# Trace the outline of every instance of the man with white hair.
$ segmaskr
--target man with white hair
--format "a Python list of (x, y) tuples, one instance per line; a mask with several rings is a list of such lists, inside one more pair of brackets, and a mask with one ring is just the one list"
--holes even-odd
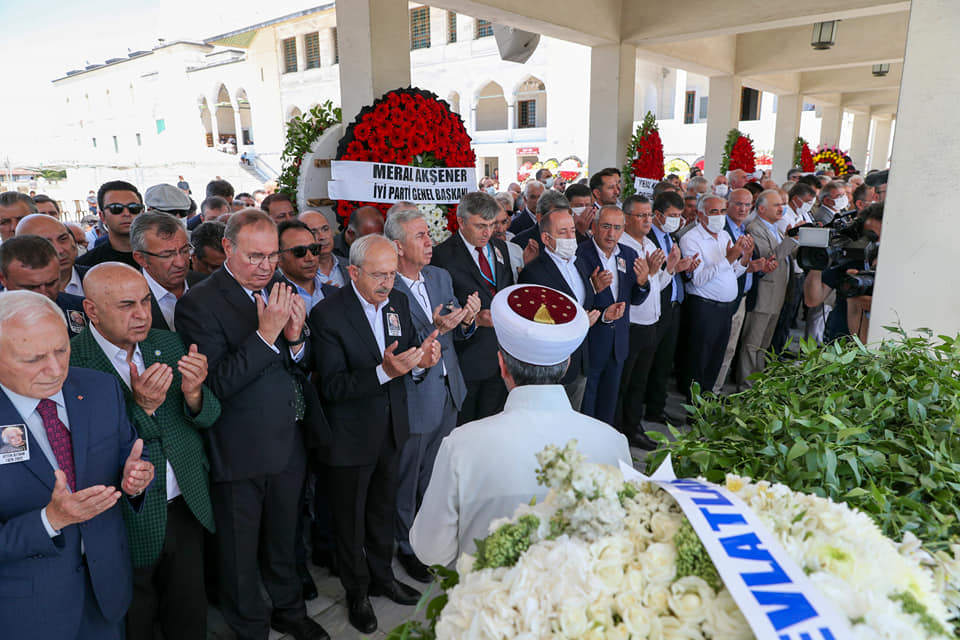
[(46, 297), (32, 291), (13, 291), (0, 294), (0, 425), (22, 425), (29, 455), (24, 461), (0, 465), (0, 585), (21, 585), (16, 595), (43, 594), (39, 597), (18, 597), (15, 614), (4, 617), (4, 638), (75, 638), (79, 640), (120, 640), (123, 636), (123, 619), (132, 598), (132, 568), (119, 500), (126, 499), (129, 508), (139, 511), (143, 503), (142, 493), (153, 479), (153, 464), (141, 458), (144, 446), (129, 423), (120, 384), (109, 374), (69, 367), (70, 347), (65, 320), (58, 307)]
[(516, 235), (536, 225), (537, 219), (535, 212), (537, 211), (537, 203), (545, 189), (545, 185), (541, 182), (535, 179), (530, 179), (524, 183), (522, 194), (523, 207), (513, 218), (508, 231)]
[(411, 547), (424, 564), (449, 564), (463, 552), (474, 553), (476, 539), (486, 538), (491, 521), (511, 515), (518, 504), (545, 499), (546, 488), (538, 485), (536, 478), (536, 454), (549, 444), (561, 447), (573, 438), (590, 461), (617, 466), (620, 461), (632, 463), (627, 438), (607, 424), (574, 411), (560, 382), (569, 364), (571, 355), (586, 337), (590, 322), (586, 312), (576, 300), (557, 290), (539, 285), (523, 284), (508, 287), (495, 296), (491, 309), (498, 345), (499, 370), (510, 392), (503, 412), (456, 428), (441, 444), (427, 491), (410, 533)]
[(18, 426), (10, 426), (0, 430), (0, 440), (2, 440), (2, 446), (0, 446), (0, 454), (20, 452), (26, 450), (26, 443), (22, 427)]
[(821, 190), (819, 194), (820, 206), (814, 210), (812, 215), (816, 221), (825, 225), (830, 223), (837, 215), (846, 210), (849, 204), (849, 199), (846, 192), (846, 186), (843, 182), (837, 181), (829, 181)]

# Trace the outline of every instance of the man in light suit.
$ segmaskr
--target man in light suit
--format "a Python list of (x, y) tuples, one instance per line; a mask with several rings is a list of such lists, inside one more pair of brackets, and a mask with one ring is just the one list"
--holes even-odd
[(755, 306), (746, 314), (742, 337), (742, 348), (736, 364), (739, 382), (750, 384), (746, 379), (750, 375), (763, 369), (765, 354), (771, 343), (786, 293), (791, 271), (790, 256), (798, 245), (793, 239), (782, 236), (777, 228), (777, 223), (781, 220), (784, 203), (778, 190), (767, 190), (759, 195), (757, 201), (758, 217), (747, 226), (747, 231), (753, 238), (759, 255), (766, 259), (765, 276), (754, 283), (757, 289)]
[(458, 308), (450, 275), (443, 269), (429, 265), (433, 248), (426, 220), (414, 203), (398, 202), (388, 212), (384, 229), (385, 235), (398, 246), (398, 276), (393, 287), (408, 297), (413, 325), (420, 341), (438, 329), (443, 363), (429, 369), (418, 383), (409, 376), (405, 377), (410, 428), (410, 437), (401, 449), (398, 467), (397, 527), (398, 559), (409, 575), (420, 582), (428, 582), (432, 579), (426, 567), (418, 560), (409, 544), (409, 531), (428, 484), (441, 440), (456, 427), (457, 415), (467, 392), (454, 346), (454, 340), (469, 339), (476, 330), (475, 317), (480, 308), (479, 296), (475, 293), (468, 297), (465, 306)]
[(65, 319), (56, 304), (39, 293), (16, 291), (0, 294), (0, 425), (24, 425), (28, 454), (24, 459), (0, 464), (0, 587), (10, 614), (3, 619), (3, 636), (18, 639), (118, 640), (123, 637), (122, 621), (131, 600), (132, 571), (126, 534), (118, 501), (122, 498), (137, 510), (142, 506), (142, 493), (153, 479), (153, 465), (140, 457), (144, 447), (128, 421), (120, 385), (110, 374), (68, 367), (70, 347)]

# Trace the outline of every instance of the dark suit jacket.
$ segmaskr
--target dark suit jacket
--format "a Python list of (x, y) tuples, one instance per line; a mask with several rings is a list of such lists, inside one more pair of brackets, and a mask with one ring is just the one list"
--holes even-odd
[[(99, 609), (108, 621), (119, 622), (126, 613), (132, 597), (132, 568), (120, 503), (83, 524), (64, 527), (58, 536), (51, 538), (43, 527), (40, 512), (50, 502), (55, 483), (54, 470), (28, 430), (29, 461), (0, 465), (0, 588), (11, 613), (3, 618), (3, 638), (76, 638), (84, 605), (84, 572), (80, 570), (82, 541), (91, 580)], [(137, 436), (128, 420), (120, 386), (114, 377), (104, 373), (71, 367), (63, 388), (73, 446), (77, 489), (98, 485), (120, 487), (123, 467)], [(0, 425), (26, 424), (4, 392), (0, 392)]]
[(132, 392), (122, 380), (89, 329), (71, 340), (71, 364), (104, 372), (113, 376), (120, 382), (126, 404), (127, 416), (151, 453), (151, 460), (157, 471), (151, 491), (147, 491), (142, 510), (138, 513), (125, 506), (123, 512), (126, 523), (134, 566), (139, 568), (153, 566), (159, 557), (166, 537), (167, 508), (165, 467), (168, 460), (172, 466), (183, 497), (194, 516), (209, 531), (214, 531), (214, 519), (209, 494), (209, 465), (200, 431), (209, 428), (220, 415), (220, 403), (209, 389), (204, 385), (201, 412), (195, 416), (190, 415), (181, 390), (182, 378), (176, 363), (188, 351), (176, 333), (152, 329), (140, 345), (145, 368), (157, 362), (167, 363), (173, 370), (173, 377), (164, 402), (152, 416), (146, 414), (134, 401)]
[[(682, 292), (684, 287), (681, 274), (674, 274), (671, 285), (660, 290), (661, 302), (661, 309), (666, 308), (671, 302), (673, 295), (673, 290), (675, 286)], [(662, 250), (666, 256), (669, 252), (661, 243), (653, 229), (646, 235), (657, 248)], [(671, 247), (678, 244), (676, 240), (671, 236), (670, 240), (672, 243)], [(660, 270), (667, 270), (666, 262), (665, 260)]]
[[(638, 255), (632, 248), (622, 244), (618, 245), (625, 270), (618, 269), (618, 289), (615, 293), (610, 286), (595, 294), (593, 308), (602, 311), (616, 302), (625, 302), (627, 307), (622, 317), (611, 323), (606, 323), (600, 318), (588, 332), (588, 347), (591, 366), (596, 366), (612, 357), (621, 362), (626, 359), (629, 349), (629, 306), (643, 303), (650, 291), (649, 281), (643, 288), (637, 284), (636, 277), (633, 271), (633, 265)], [(598, 267), (603, 270), (595, 243), (591, 241), (580, 244), (577, 251), (578, 269), (591, 273)]]
[[(458, 340), (471, 338), (476, 329), (475, 324), (465, 333), (460, 326), (438, 337), (441, 348), (442, 363), (446, 366), (447, 378), (445, 382), (440, 363), (428, 370), (420, 381), (414, 381), (412, 376), (405, 376), (411, 433), (429, 433), (440, 427), (448, 384), (455, 407), (459, 410), (466, 395), (466, 388), (454, 343)], [(452, 281), (449, 274), (441, 268), (427, 265), (421, 271), (426, 287), (431, 309), (455, 298)], [(408, 299), (411, 317), (416, 333), (416, 344), (422, 343), (436, 328), (431, 317), (427, 317), (403, 279), (398, 276), (394, 284), (394, 290), (405, 294)]]
[(512, 218), (508, 231), (516, 235), (535, 225), (535, 215), (524, 207)]
[[(568, 284), (554, 261), (546, 252), (542, 251), (539, 256), (526, 265), (520, 273), (518, 283), (523, 284), (536, 284), (546, 286), (563, 292), (576, 300), (573, 291)], [(563, 380), (564, 384), (571, 382), (579, 375), (586, 375), (588, 370), (587, 340), (586, 338), (571, 356), (570, 364)], [(587, 271), (582, 260), (576, 260), (575, 265), (583, 283), (585, 292), (584, 309), (589, 311), (594, 308), (594, 294), (589, 271)]]
[[(155, 297), (151, 296), (152, 323), (150, 328), (161, 330), (171, 330), (165, 319), (162, 313), (158, 303)], [(186, 280), (188, 287), (192, 287), (199, 282), (206, 278), (207, 274), (190, 270), (187, 274)]]
[[(238, 480), (277, 473), (285, 469), (295, 448), (304, 446), (304, 435), (308, 444), (320, 443), (329, 437), (329, 430), (312, 386), (307, 383), (304, 369), (311, 359), (308, 351), (298, 365), (291, 357), (288, 343), (281, 333), (274, 344), (279, 353), (270, 348), (259, 335), (256, 305), (226, 269), (221, 268), (188, 290), (176, 306), (176, 325), (185, 345), (195, 343), (208, 359), (207, 385), (221, 402), (221, 416), (209, 431), (209, 450), (211, 465), (211, 478), (214, 482)], [(296, 384), (301, 386), (307, 408), (302, 431), (296, 421)]]
[(525, 249), (530, 239), (535, 240), (538, 244), (542, 246), (541, 234), (541, 230), (538, 223), (528, 227), (524, 230), (514, 236), (510, 241)]
[[(451, 277), (456, 298), (462, 306), (470, 294), (478, 292), (482, 309), (489, 309), (493, 297), (490, 292), (488, 286), (462, 238), (458, 232), (434, 248), (431, 264), (446, 269)], [(500, 374), (497, 355), (498, 345), (493, 327), (477, 327), (476, 333), (470, 340), (456, 343), (461, 369), (466, 382), (486, 380)], [(495, 257), (491, 265), (495, 278), (497, 292), (514, 284), (508, 249), (503, 241), (491, 237), (491, 243)]]
[(346, 242), (343, 235), (343, 231), (333, 236), (333, 253), (338, 256), (342, 260), (349, 260), (349, 247)]
[[(394, 378), (381, 385), (376, 374), (376, 367), (382, 363), (382, 354), (353, 286), (344, 286), (316, 305), (309, 315), (310, 336), (320, 398), (332, 432), (328, 446), (319, 450), (320, 459), (330, 466), (351, 466), (375, 464), (385, 438), (392, 438), (398, 450), (409, 437), (409, 419), (404, 378), (410, 375)], [(419, 344), (411, 318), (407, 297), (394, 289), (383, 309), (385, 347), (397, 341), (396, 354)], [(387, 328), (388, 313), (396, 313), (400, 320), (401, 336), (391, 336)]]

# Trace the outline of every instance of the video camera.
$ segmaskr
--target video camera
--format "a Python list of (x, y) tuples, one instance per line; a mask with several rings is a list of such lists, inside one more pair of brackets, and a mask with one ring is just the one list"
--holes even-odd
[(855, 274), (846, 274), (840, 283), (839, 290), (845, 298), (849, 298), (867, 295), (872, 295), (875, 281), (875, 272), (871, 270), (869, 271), (861, 271)]
[(863, 233), (856, 220), (857, 210), (839, 213), (829, 224), (821, 227), (811, 223), (796, 227), (787, 232), (788, 237), (796, 237), (799, 245), (796, 258), (798, 265), (805, 271), (816, 270), (823, 271), (833, 267), (848, 265), (854, 269), (863, 269), (875, 259), (877, 255), (879, 238), (872, 232)]

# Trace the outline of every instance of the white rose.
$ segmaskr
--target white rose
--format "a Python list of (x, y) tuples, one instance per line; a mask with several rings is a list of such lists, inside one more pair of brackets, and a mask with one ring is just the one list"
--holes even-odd
[(715, 596), (711, 588), (702, 578), (694, 576), (686, 576), (673, 583), (670, 588), (669, 607), (679, 619), (686, 623), (699, 623), (705, 618), (708, 609)]
[(650, 521), (650, 526), (653, 536), (654, 542), (671, 542), (682, 524), (683, 520), (682, 515), (659, 511), (654, 513)]
[(577, 638), (583, 635), (587, 630), (590, 624), (587, 617), (586, 608), (585, 603), (573, 601), (565, 604), (560, 612), (559, 621), (559, 630), (566, 638)]
[(669, 591), (665, 586), (648, 584), (644, 588), (642, 598), (643, 605), (657, 615), (665, 613), (669, 610)]
[(620, 614), (623, 621), (622, 623), (633, 638), (646, 638), (650, 635), (651, 629), (651, 621), (655, 616), (650, 610), (638, 605), (635, 605), (621, 610)]
[(659, 619), (661, 626), (660, 638), (664, 640), (703, 640), (703, 635), (696, 626), (685, 623), (672, 616), (661, 616)]
[(703, 630), (710, 636), (730, 640), (749, 640), (753, 639), (753, 634), (746, 620), (727, 589), (723, 588), (708, 608)]
[(639, 561), (641, 565), (644, 576), (649, 583), (654, 584), (666, 585), (674, 579), (676, 572), (676, 550), (673, 544), (659, 543), (653, 543), (647, 547), (646, 551), (640, 555)]
[(610, 597), (604, 597), (590, 604), (587, 608), (587, 617), (594, 625), (599, 624), (605, 629), (614, 627), (613, 618), (613, 613), (614, 603)]

